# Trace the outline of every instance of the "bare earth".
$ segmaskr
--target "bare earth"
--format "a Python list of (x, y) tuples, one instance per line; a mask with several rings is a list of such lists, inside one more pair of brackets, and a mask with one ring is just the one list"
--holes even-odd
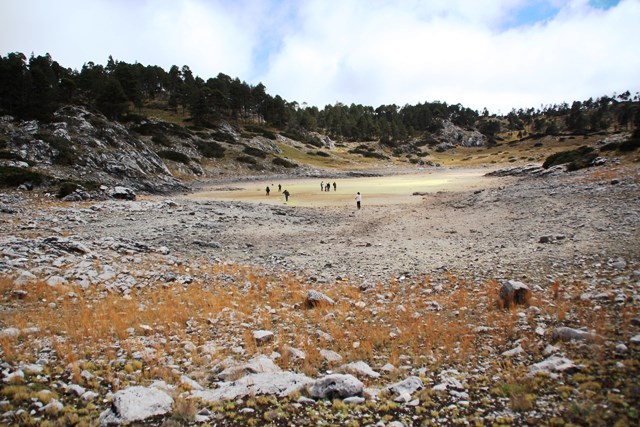
[[(483, 177), (484, 170), (434, 170), (420, 176), (412, 175), (337, 180), (338, 191), (320, 192), (320, 179), (283, 181), (283, 190), (288, 187), (293, 197), (287, 205), (275, 185), (269, 197), (264, 194), (265, 181), (230, 183), (199, 193), (178, 197), (178, 211), (133, 212), (123, 221), (120, 215), (101, 215), (102, 226), (89, 225), (84, 232), (141, 239), (151, 244), (167, 246), (177, 253), (193, 256), (209, 256), (246, 264), (306, 273), (321, 282), (343, 277), (354, 277), (370, 282), (448, 271), (470, 278), (527, 278), (543, 285), (547, 279), (571, 275), (577, 279), (588, 276), (593, 264), (606, 265), (620, 257), (636, 269), (640, 248), (638, 167), (613, 167), (543, 177), (501, 178)], [(356, 211), (354, 197), (356, 191), (363, 192), (363, 208)], [(417, 190), (425, 195), (412, 195)]]

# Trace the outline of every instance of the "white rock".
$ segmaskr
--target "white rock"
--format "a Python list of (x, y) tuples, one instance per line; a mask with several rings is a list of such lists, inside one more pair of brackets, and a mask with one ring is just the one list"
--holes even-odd
[(506, 351), (502, 353), (502, 356), (509, 357), (511, 357), (519, 355), (524, 353), (524, 351), (520, 344), (518, 346), (510, 350)]
[(574, 362), (564, 357), (558, 356), (550, 356), (550, 357), (542, 361), (531, 366), (529, 370), (529, 375), (533, 375), (537, 372), (562, 372), (575, 369), (577, 367)]
[(302, 374), (290, 372), (275, 372), (273, 373), (263, 373), (251, 374), (232, 382), (221, 383), (217, 389), (209, 390), (195, 391), (191, 393), (192, 397), (198, 398), (206, 402), (215, 402), (223, 400), (232, 400), (251, 395), (270, 394), (285, 397), (293, 393), (301, 390), (307, 385), (313, 382), (314, 380)]
[(258, 344), (262, 344), (271, 341), (274, 337), (274, 333), (270, 331), (266, 330), (259, 330), (253, 332), (253, 336), (254, 338)]
[(185, 375), (182, 375), (180, 379), (180, 383), (188, 385), (191, 389), (192, 390), (204, 390), (204, 389), (199, 383)]
[(311, 397), (321, 399), (344, 398), (362, 394), (363, 390), (363, 384), (358, 379), (351, 375), (334, 374), (332, 375), (328, 375), (315, 381), (309, 385), (308, 390)]
[(372, 378), (379, 378), (380, 374), (372, 369), (368, 364), (363, 361), (359, 361), (355, 362), (352, 362), (348, 364), (341, 366), (340, 369), (344, 371), (355, 375), (364, 376)]
[(412, 395), (416, 391), (424, 387), (424, 386), (420, 378), (416, 376), (411, 376), (402, 381), (398, 382), (386, 387), (386, 389), (395, 394), (407, 394)]
[(342, 356), (341, 356), (337, 353), (331, 350), (321, 349), (319, 353), (327, 362), (332, 363), (338, 363), (342, 361)]
[(143, 420), (158, 415), (163, 415), (171, 412), (173, 399), (165, 392), (153, 387), (134, 386), (117, 392), (113, 395), (112, 404), (112, 408), (105, 411), (100, 415), (100, 421), (101, 425), (106, 425), (112, 423), (120, 424)]

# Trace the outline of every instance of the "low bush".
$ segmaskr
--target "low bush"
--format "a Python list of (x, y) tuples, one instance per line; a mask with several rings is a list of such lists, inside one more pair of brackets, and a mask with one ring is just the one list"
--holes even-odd
[(241, 155), (236, 158), (239, 162), (255, 165), (257, 164), (257, 160), (253, 157), (244, 155)]
[(363, 157), (370, 158), (374, 158), (379, 159), (386, 160), (389, 158), (383, 154), (379, 153), (376, 152), (368, 148), (365, 150), (358, 148), (347, 151), (350, 152), (348, 153), (362, 155)]
[(169, 160), (185, 164), (190, 164), (191, 158), (184, 154), (176, 151), (168, 150), (162, 150), (157, 153), (159, 157)]
[(224, 158), (225, 149), (221, 145), (214, 141), (204, 141), (200, 140), (195, 142), (195, 146), (196, 145), (201, 155), (207, 158)]
[(27, 169), (17, 168), (16, 167), (0, 166), (0, 187), (16, 187), (22, 184), (30, 182), (34, 185), (41, 185), (45, 180), (50, 179), (50, 177), (41, 173)]
[(167, 147), (172, 147), (173, 145), (172, 141), (165, 135), (163, 134), (158, 134), (156, 135), (155, 135), (151, 138), (152, 142), (157, 143), (155, 144), (161, 145)]
[(636, 129), (632, 135), (629, 139), (621, 143), (620, 144), (619, 151), (624, 152), (631, 152), (637, 150), (640, 146), (640, 130)]
[(277, 139), (277, 135), (273, 132), (267, 129), (254, 125), (248, 125), (244, 127), (246, 128), (245, 129), (250, 132), (261, 135), (266, 138), (271, 140), (275, 140)]
[(11, 152), (6, 150), (0, 150), (0, 159), (10, 160), (17, 161), (24, 161), (24, 160), (21, 156), (16, 153)]
[(573, 171), (591, 166), (593, 161), (598, 155), (592, 147), (583, 146), (574, 150), (558, 152), (548, 157), (543, 164), (543, 168), (547, 169), (553, 166), (558, 165), (567, 164), (567, 170)]
[(218, 132), (212, 132), (211, 135), (212, 138), (217, 141), (226, 142), (232, 144), (237, 144), (237, 142), (234, 136), (228, 133), (220, 131), (216, 131)]
[(257, 148), (249, 146), (244, 146), (243, 152), (248, 155), (264, 159), (265, 158), (267, 157), (267, 153)]
[(301, 131), (293, 129), (289, 129), (286, 131), (280, 133), (284, 136), (291, 139), (302, 142), (309, 145), (319, 148), (324, 147), (324, 143), (318, 138), (312, 135), (310, 135)]
[(283, 158), (277, 157), (275, 157), (271, 162), (275, 165), (282, 166), (286, 168), (296, 168), (299, 166), (298, 165), (294, 163)]
[(322, 151), (317, 151), (313, 152), (310, 152), (310, 154), (315, 155), (322, 157), (330, 157), (330, 154)]
[(79, 185), (73, 182), (63, 182), (59, 188), (57, 194), (55, 195), (59, 198), (63, 198), (75, 192), (79, 187)]

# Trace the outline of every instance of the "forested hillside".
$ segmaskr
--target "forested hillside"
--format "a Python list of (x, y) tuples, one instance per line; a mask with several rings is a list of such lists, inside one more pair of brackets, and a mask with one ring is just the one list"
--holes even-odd
[(582, 134), (605, 131), (631, 130), (640, 127), (640, 95), (628, 91), (587, 100), (512, 111), (505, 115), (490, 114), (487, 110), (478, 112), (460, 105), (435, 101), (403, 106), (393, 105), (370, 106), (334, 104), (322, 108), (285, 100), (281, 96), (269, 94), (263, 84), (252, 85), (222, 73), (206, 79), (194, 75), (188, 66), (173, 66), (167, 71), (158, 66), (126, 63), (109, 58), (105, 66), (88, 61), (79, 71), (66, 68), (48, 55), (27, 57), (20, 52), (0, 57), (0, 114), (25, 119), (51, 120), (53, 112), (62, 105), (75, 104), (97, 109), (111, 120), (122, 120), (133, 114), (143, 114), (145, 106), (183, 115), (186, 124), (196, 127), (209, 127), (221, 120), (246, 124), (257, 123), (304, 140), (309, 131), (319, 131), (338, 141), (365, 141), (378, 140), (389, 147), (397, 147), (410, 140), (427, 144), (432, 142), (431, 135), (440, 131), (447, 121), (467, 130), (475, 129), (485, 135), (490, 143), (506, 135), (510, 139), (519, 139), (532, 135)]

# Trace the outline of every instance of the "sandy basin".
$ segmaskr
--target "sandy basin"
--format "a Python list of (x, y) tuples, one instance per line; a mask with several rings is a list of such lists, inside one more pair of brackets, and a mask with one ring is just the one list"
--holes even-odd
[[(278, 192), (278, 184), (282, 185), (282, 191), (288, 190), (291, 195), (287, 204), (291, 206), (312, 207), (320, 207), (354, 205), (355, 193), (360, 192), (363, 198), (363, 205), (376, 206), (399, 204), (415, 204), (420, 202), (422, 198), (412, 195), (416, 193), (426, 193), (466, 191), (498, 185), (499, 180), (482, 177), (491, 170), (485, 168), (479, 169), (440, 168), (418, 173), (372, 177), (337, 178), (327, 179), (318, 178), (274, 180), (270, 181), (264, 180), (248, 181), (210, 186), (206, 190), (189, 195), (188, 198), (202, 200), (241, 201), (270, 204), (284, 204), (284, 196)], [(321, 182), (332, 184), (329, 192), (319, 190)], [(266, 186), (271, 188), (270, 196), (266, 196)], [(337, 191), (333, 187), (334, 181), (337, 185)]]

